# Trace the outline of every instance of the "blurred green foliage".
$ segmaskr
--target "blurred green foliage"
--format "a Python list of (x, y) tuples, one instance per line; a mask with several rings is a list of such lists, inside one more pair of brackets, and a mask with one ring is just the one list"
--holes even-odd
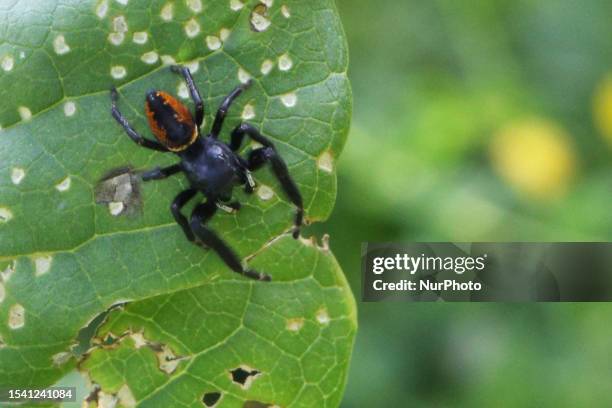
[[(360, 242), (365, 241), (609, 241), (612, 236), (612, 136), (612, 88), (609, 77), (612, 72), (612, 3), (606, 0), (569, 1), (501, 0), (452, 1), (338, 0), (351, 50), (351, 77), (355, 102), (352, 134), (339, 166), (339, 197), (333, 218), (317, 230), (331, 233), (331, 244), (358, 295), (360, 291)], [(514, 305), (494, 304), (360, 304), (360, 327), (344, 407), (460, 406), (611, 406), (609, 388), (612, 378), (609, 340), (612, 332), (605, 320), (612, 310), (607, 304)]]

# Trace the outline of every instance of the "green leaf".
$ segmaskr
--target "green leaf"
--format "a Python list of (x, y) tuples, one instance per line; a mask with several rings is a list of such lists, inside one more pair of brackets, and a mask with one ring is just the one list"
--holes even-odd
[[(284, 237), (272, 244), (253, 261), (253, 265), (269, 271), (279, 283), (253, 284), (244, 280), (216, 280), (202, 286), (150, 298), (111, 313), (108, 321), (98, 334), (100, 343), (111, 342), (108, 346), (93, 351), (82, 367), (106, 392), (117, 393), (126, 386), (137, 401), (143, 401), (148, 406), (200, 406), (204, 394), (221, 393), (225, 406), (242, 406), (245, 401), (251, 400), (279, 406), (339, 406), (347, 364), (350, 357), (351, 339), (354, 328), (354, 309), (346, 300), (348, 293), (342, 274), (329, 251)], [(232, 370), (258, 373), (250, 378), (232, 378)]]
[[(125, 385), (144, 407), (163, 401), (199, 406), (206, 391), (222, 393), (222, 406), (257, 406), (247, 400), (283, 406), (337, 406), (341, 398), (356, 325), (354, 303), (343, 276), (330, 252), (308, 240), (288, 237), (295, 211), (268, 168), (254, 174), (259, 189), (252, 196), (236, 190), (234, 197), (244, 204), (238, 214), (219, 213), (210, 223), (251, 266), (274, 277), (271, 284), (249, 281), (229, 271), (214, 253), (189, 244), (171, 216), (169, 206), (174, 196), (188, 185), (183, 176), (144, 184), (127, 175), (122, 197), (116, 189), (119, 178), (101, 181), (120, 168), (143, 170), (176, 162), (176, 157), (143, 149), (132, 142), (110, 116), (109, 87), (117, 86), (121, 95), (120, 107), (136, 129), (145, 134), (147, 126), (143, 113), (144, 92), (151, 87), (178, 94), (192, 108), (181, 79), (165, 66), (173, 61), (189, 66), (206, 103), (206, 130), (222, 98), (248, 76), (254, 84), (232, 107), (221, 139), (245, 117), (276, 143), (304, 197), (307, 221), (325, 220), (333, 208), (336, 192), (335, 163), (345, 142), (350, 119), (351, 99), (347, 75), (347, 50), (339, 18), (332, 0), (222, 1), (203, 0), (143, 1), (10, 1), (0, 5), (0, 98), (0, 213), (0, 384), (19, 387), (49, 386), (76, 367), (111, 398)], [(246, 388), (232, 382), (228, 371), (243, 366), (259, 371)], [(180, 358), (174, 370), (164, 372), (156, 358), (162, 348)], [(88, 346), (88, 332), (97, 342), (87, 354), (78, 353)], [(145, 345), (133, 341), (142, 337)]]

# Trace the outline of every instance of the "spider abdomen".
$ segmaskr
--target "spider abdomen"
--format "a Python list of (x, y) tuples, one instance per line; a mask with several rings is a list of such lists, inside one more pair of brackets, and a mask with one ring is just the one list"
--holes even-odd
[(188, 147), (196, 140), (198, 133), (191, 114), (185, 105), (169, 94), (162, 91), (151, 90), (147, 93), (145, 103), (145, 112), (151, 129), (156, 139), (170, 150), (176, 152), (184, 150)]

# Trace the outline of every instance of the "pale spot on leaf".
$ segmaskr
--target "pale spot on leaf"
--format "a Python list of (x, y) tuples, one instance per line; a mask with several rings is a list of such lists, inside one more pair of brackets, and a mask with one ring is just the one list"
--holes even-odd
[(140, 45), (145, 44), (148, 40), (148, 33), (144, 31), (140, 32), (135, 32), (133, 35), (133, 42)]
[(271, 7), (272, 7), (274, 0), (260, 0), (261, 2), (261, 3), (265, 4), (268, 8)]
[(292, 319), (288, 319), (286, 323), (286, 329), (290, 331), (297, 332), (302, 329), (302, 328), (304, 324), (304, 319), (302, 318), (294, 318)]
[(10, 55), (6, 55), (2, 57), (0, 64), (0, 65), (4, 71), (8, 71), (7, 72), (12, 70), (14, 66), (14, 60), (12, 56)]
[(145, 63), (148, 64), (154, 64), (159, 60), (159, 56), (156, 51), (151, 51), (143, 54), (140, 59)]
[(68, 53), (70, 50), (70, 48), (66, 42), (65, 38), (63, 35), (59, 35), (57, 36), (56, 36), (53, 42), (53, 46), (56, 53), (56, 54), (61, 55)]
[(286, 18), (290, 18), (291, 16), (289, 8), (285, 5), (284, 4), (281, 8), (281, 14)]
[(124, 33), (128, 31), (128, 25), (126, 20), (124, 16), (122, 15), (115, 17), (113, 20), (113, 27), (114, 31), (120, 33)]
[(116, 0), (116, 2), (120, 4), (125, 6), (126, 5), (127, 5), (129, 0)]
[(251, 13), (250, 18), (251, 27), (257, 32), (261, 32), (267, 30), (271, 24), (271, 22), (265, 14), (267, 13), (267, 8), (264, 4), (260, 3), (259, 5), (255, 7)]
[(4, 300), (6, 295), (6, 291), (3, 283), (1, 281), (0, 283), (0, 302), (1, 304)]
[(287, 71), (291, 69), (293, 65), (293, 62), (291, 58), (288, 54), (284, 54), (279, 57), (278, 64), (278, 66), (281, 71)]
[(117, 407), (118, 399), (115, 395), (111, 394), (108, 394), (102, 391), (100, 391), (97, 395), (98, 399), (97, 400), (97, 408), (115, 408)]
[(136, 401), (132, 392), (126, 383), (118, 390), (117, 395), (118, 401), (121, 406), (127, 408), (131, 408), (136, 406)]
[(113, 31), (108, 36), (108, 41), (116, 46), (120, 45), (125, 39), (125, 34), (128, 30), (127, 22), (124, 16), (120, 15), (113, 19)]
[(281, 96), (281, 100), (283, 104), (287, 107), (295, 107), (297, 103), (297, 95), (292, 92)]
[(54, 365), (56, 366), (60, 366), (64, 364), (69, 361), (72, 355), (72, 353), (68, 352), (61, 352), (52, 356), (52, 360)]
[(160, 13), (160, 17), (165, 21), (169, 21), (172, 20), (173, 16), (173, 4), (171, 3), (167, 3), (167, 4), (163, 6)]
[(69, 101), (64, 104), (64, 112), (65, 116), (69, 117), (73, 116), (76, 112), (76, 105), (73, 101)]
[(127, 71), (125, 67), (120, 65), (116, 65), (111, 67), (110, 73), (113, 78), (118, 79), (124, 78), (127, 74)]
[(175, 65), (176, 63), (176, 61), (172, 56), (168, 55), (163, 55), (159, 58), (161, 58), (163, 65)]
[(325, 308), (322, 308), (317, 311), (316, 316), (317, 321), (321, 324), (325, 325), (329, 324), (330, 320), (329, 314)]
[(13, 218), (13, 214), (12, 213), (8, 208), (4, 207), (0, 207), (0, 223), (5, 223), (9, 221)]
[(230, 0), (230, 8), (235, 11), (237, 11), (241, 10), (244, 6), (244, 4), (239, 0)]
[(242, 68), (239, 68), (238, 73), (238, 78), (241, 83), (245, 84), (251, 79), (251, 75)]
[(192, 18), (185, 24), (184, 29), (186, 34), (189, 38), (193, 38), (197, 36), (200, 32), (200, 26), (198, 22), (194, 19)]
[(9, 328), (14, 330), (21, 328), (25, 325), (25, 309), (19, 304), (14, 304), (9, 310), (8, 324)]
[(263, 61), (261, 68), (261, 73), (264, 75), (268, 75), (272, 70), (274, 66), (274, 62), (269, 59), (267, 59)]
[(330, 152), (326, 150), (318, 159), (318, 167), (322, 170), (326, 172), (331, 173), (333, 170), (334, 160)]
[(122, 202), (112, 202), (108, 204), (109, 211), (111, 215), (116, 216), (120, 215), (123, 212), (124, 208), (124, 203)]
[(260, 199), (264, 201), (268, 201), (274, 197), (274, 191), (269, 187), (265, 185), (260, 185), (257, 190), (257, 194)]
[(11, 174), (11, 181), (16, 185), (20, 184), (25, 177), (26, 174), (24, 169), (17, 167), (16, 167), (12, 169)]
[(181, 81), (177, 87), (177, 95), (182, 98), (184, 99), (188, 99), (190, 96), (188, 88), (185, 82)]
[(222, 45), (220, 39), (216, 36), (208, 36), (206, 37), (206, 41), (207, 47), (211, 50), (218, 50), (221, 46)]
[(256, 115), (255, 110), (252, 104), (248, 103), (250, 104), (245, 105), (242, 112), (241, 117), (244, 120), (249, 120), (254, 119)]
[(35, 272), (35, 276), (40, 276), (46, 273), (50, 270), (52, 262), (52, 257), (50, 256), (41, 256), (34, 258)]
[(176, 369), (182, 358), (178, 358), (168, 346), (162, 345), (161, 351), (156, 353), (159, 364), (159, 368), (163, 371), (168, 374), (172, 374)]
[(231, 30), (230, 30), (226, 28), (222, 28), (220, 31), (220, 34), (219, 34), (221, 41), (225, 42), (228, 39), (231, 34)]
[(105, 17), (108, 11), (108, 2), (107, 0), (103, 0), (98, 3), (98, 4), (96, 8), (96, 15), (101, 19)]
[(203, 9), (201, 0), (187, 0), (187, 4), (188, 6), (193, 12), (198, 13), (202, 11), (202, 9)]
[(64, 192), (69, 190), (71, 186), (71, 178), (68, 176), (55, 186), (56, 189), (61, 192)]
[(4, 281), (5, 283), (8, 282), (12, 275), (14, 274), (15, 270), (15, 261), (14, 261), (6, 267), (4, 271), (0, 272), (0, 280)]
[(23, 121), (27, 121), (31, 119), (32, 115), (30, 109), (24, 106), (20, 106), (18, 109), (18, 112), (20, 116)]
[(121, 33), (113, 32), (109, 34), (107, 38), (110, 43), (116, 46), (119, 46), (124, 41), (125, 37), (124, 33)]
[(134, 347), (137, 349), (147, 345), (149, 343), (144, 337), (143, 333), (139, 332), (135, 332), (137, 333), (132, 333), (130, 337), (131, 337), (134, 342)]
[(199, 69), (199, 61), (195, 60), (197, 61), (193, 61), (185, 63), (184, 65), (189, 69), (192, 74), (196, 73)]

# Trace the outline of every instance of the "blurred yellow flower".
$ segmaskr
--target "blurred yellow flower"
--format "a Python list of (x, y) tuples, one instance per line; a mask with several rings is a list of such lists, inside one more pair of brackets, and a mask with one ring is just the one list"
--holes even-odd
[(599, 84), (596, 90), (594, 101), (594, 116), (595, 122), (600, 132), (608, 141), (612, 146), (612, 74), (610, 74)]
[(566, 192), (576, 170), (576, 157), (569, 137), (564, 130), (554, 123), (548, 120), (535, 118), (514, 123), (503, 129), (494, 136), (490, 148), (491, 160), (496, 171), (515, 189), (521, 193), (533, 198), (542, 199), (551, 199), (558, 198)]

